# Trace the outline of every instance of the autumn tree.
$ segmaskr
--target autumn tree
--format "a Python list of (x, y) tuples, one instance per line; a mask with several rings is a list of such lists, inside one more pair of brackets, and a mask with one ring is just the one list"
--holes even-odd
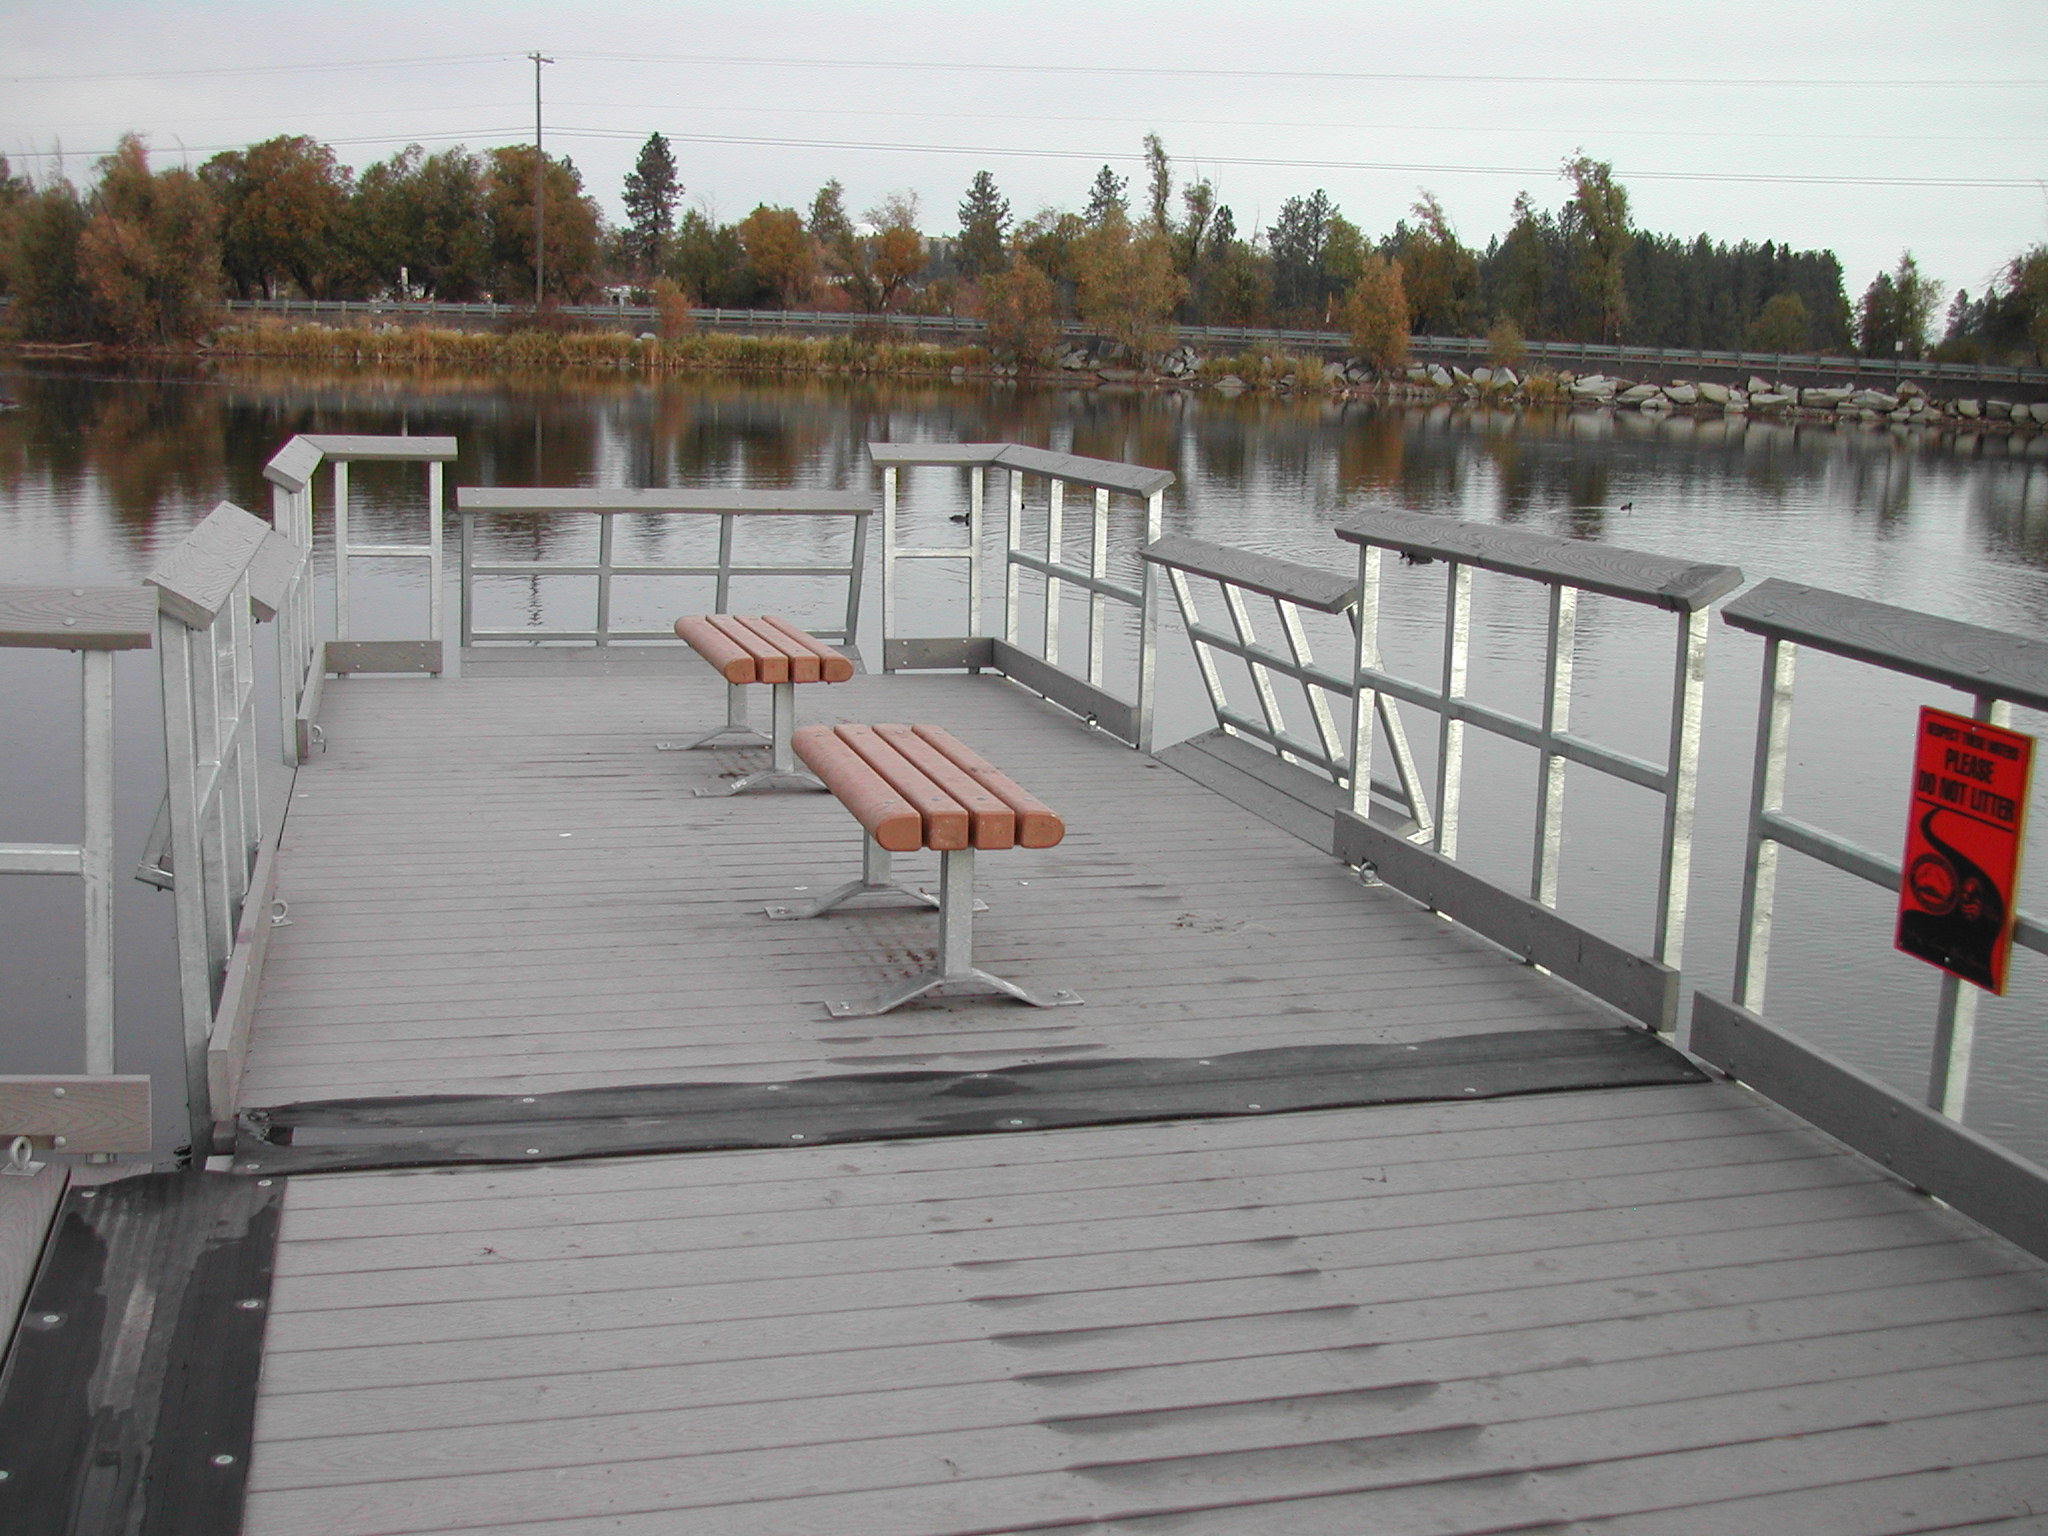
[(1403, 220), (1389, 242), (1390, 253), (1398, 259), (1410, 313), (1410, 329), (1419, 334), (1455, 336), (1469, 335), (1478, 323), (1479, 266), (1475, 255), (1463, 245), (1436, 196), (1425, 191), (1411, 209), (1412, 225)]
[(101, 328), (115, 338), (133, 345), (158, 345), (193, 339), (203, 331), (217, 310), (220, 281), (219, 211), (210, 192), (194, 173), (180, 167), (152, 175), (141, 138), (127, 133), (112, 154), (98, 162), (100, 180), (93, 197), (91, 218), (78, 240), (78, 265)]
[(913, 191), (896, 192), (866, 213), (866, 220), (874, 229), (871, 263), (881, 307), (885, 309), (923, 272), (926, 262), (924, 239), (918, 228), (919, 199)]
[(1054, 286), (1046, 274), (1026, 259), (1012, 262), (1006, 270), (990, 274), (983, 283), (982, 312), (991, 348), (1000, 355), (1019, 362), (1035, 362), (1057, 339), (1057, 300)]
[(976, 172), (958, 209), (960, 231), (956, 248), (960, 273), (971, 280), (1003, 270), (1005, 247), (1011, 223), (1011, 204), (1000, 193), (991, 174), (983, 170)]
[(1174, 235), (1177, 268), (1191, 284), (1208, 250), (1208, 244), (1217, 212), (1216, 189), (1208, 179), (1202, 178), (1182, 188), (1183, 217)]
[(754, 304), (759, 296), (770, 296), (765, 284), (748, 260), (738, 227), (719, 223), (707, 210), (692, 208), (685, 211), (677, 225), (668, 260), (667, 275), (700, 303), (713, 307), (746, 307)]
[(307, 298), (336, 298), (361, 285), (363, 251), (357, 238), (352, 172), (338, 163), (332, 149), (308, 136), (279, 136), (240, 150), (217, 153), (198, 172), (220, 209), (221, 268), (237, 297), (275, 298), (288, 285)]
[[(584, 194), (581, 176), (569, 159), (551, 156), (545, 158), (545, 290), (548, 295), (575, 300), (590, 297), (597, 289), (602, 247), (602, 216), (596, 201)], [(492, 233), (492, 250), (498, 290), (530, 302), (534, 299), (535, 231), (535, 150), (530, 146), (511, 146), (491, 150), (488, 163), (487, 197)]]
[(1359, 356), (1383, 372), (1402, 367), (1408, 360), (1411, 304), (1405, 292), (1403, 263), (1371, 252), (1364, 258), (1362, 270), (1343, 303), (1343, 318)]
[(1582, 152), (1564, 161), (1559, 172), (1574, 188), (1561, 223), (1575, 257), (1574, 283), (1598, 315), (1601, 340), (1618, 343), (1629, 321), (1626, 264), (1633, 238), (1627, 191), (1613, 180), (1611, 163), (1592, 160)]
[(1148, 202), (1146, 224), (1148, 232), (1162, 236), (1172, 235), (1171, 202), (1173, 182), (1170, 162), (1158, 133), (1147, 133), (1143, 140)]
[(1070, 212), (1044, 208), (1018, 230), (1014, 243), (1018, 253), (1045, 274), (1056, 287), (1071, 290), (1078, 277), (1076, 252), (1089, 227), (1081, 216)]
[(1164, 346), (1172, 337), (1171, 315), (1188, 288), (1175, 267), (1168, 238), (1153, 231), (1134, 231), (1123, 214), (1112, 211), (1076, 243), (1077, 306), (1082, 319), (1122, 347), (1131, 358), (1141, 361)]
[(676, 207), (684, 191), (669, 142), (658, 132), (651, 135), (640, 151), (634, 167), (624, 180), (622, 198), (628, 221), (623, 234), (623, 251), (633, 273), (644, 280), (663, 269), (674, 232)]
[(860, 238), (844, 205), (844, 188), (836, 178), (822, 186), (812, 201), (806, 227), (826, 279), (844, 294), (853, 308), (872, 313), (881, 307), (881, 294), (874, 277), (868, 244)]
[(449, 303), (480, 300), (493, 284), (493, 257), (485, 170), (476, 155), (459, 146), (428, 155), (415, 143), (364, 170), (356, 186), (356, 223), (364, 263), (374, 283), (402, 296), (412, 293)]
[(8, 289), (12, 296), (11, 325), (22, 337), (35, 340), (62, 341), (86, 339), (94, 333), (94, 301), (80, 266), (80, 245), (92, 214), (70, 182), (59, 179), (33, 190), (13, 205), (0, 258), (5, 264)]
[(749, 265), (783, 308), (795, 307), (806, 301), (817, 275), (817, 263), (799, 215), (791, 209), (759, 205), (736, 228)]
[(1192, 278), (1195, 314), (1202, 323), (1245, 326), (1265, 324), (1273, 306), (1272, 263), (1237, 235), (1233, 210), (1227, 204), (1216, 211)]

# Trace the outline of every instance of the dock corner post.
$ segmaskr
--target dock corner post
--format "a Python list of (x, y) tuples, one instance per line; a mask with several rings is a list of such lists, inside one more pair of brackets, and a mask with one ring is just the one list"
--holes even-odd
[[(599, 539), (595, 636), (595, 646), (608, 647), (610, 643), (610, 623), (614, 550), (614, 514), (603, 510), (599, 515)], [(731, 518), (729, 514), (721, 520), (721, 542), (719, 588), (717, 608), (720, 613), (727, 611), (731, 531)]]
[(441, 460), (430, 460), (427, 465), (428, 475), (429, 621), (429, 639), (438, 643), (443, 639), (444, 616), (443, 572), (444, 568), (444, 470)]
[(114, 947), (113, 939), (114, 769), (114, 652), (96, 649), (82, 651), (83, 757), (83, 830), (80, 867), (85, 899), (85, 1072), (104, 1076), (115, 1072)]
[[(1159, 629), (1162, 600), (1158, 565), (1141, 557), (1138, 672), (1136, 682), (1137, 750), (1150, 756), (1156, 743), (1155, 724)], [(1163, 492), (1155, 491), (1147, 497), (1143, 546), (1148, 548), (1161, 537)]]
[(1382, 552), (1378, 546), (1360, 543), (1359, 584), (1353, 614), (1354, 639), (1349, 799), (1351, 814), (1362, 819), (1369, 816), (1377, 691), (1368, 682), (1366, 671), (1377, 666), (1377, 630), (1379, 611)]
[(474, 645), (473, 593), (474, 573), (474, 513), (465, 509), (461, 512), (459, 562), (459, 645), (465, 651)]
[(882, 638), (881, 645), (882, 671), (890, 671), (890, 644), (895, 632), (896, 616), (896, 591), (898, 468), (890, 464), (883, 469), (882, 519)]
[(198, 772), (191, 647), (185, 625), (167, 613), (158, 615), (158, 645), (161, 666), (171, 853), (173, 861), (177, 964), (183, 1033), (187, 1112), (195, 1167), (208, 1154), (212, 1123), (207, 1057), (212, 1021), (211, 979), (206, 930), (206, 904), (197, 785)]
[(983, 538), (987, 466), (977, 463), (969, 471), (968, 580), (966, 637), (977, 637), (983, 633)]
[(339, 459), (332, 464), (334, 495), (333, 521), (335, 602), (334, 636), (338, 639), (347, 639), (349, 634), (349, 570), (350, 548), (349, 519), (349, 474), (347, 461)]
[(1765, 832), (1766, 819), (1783, 807), (1797, 646), (1774, 637), (1766, 637), (1753, 769), (1751, 806), (1747, 833), (1733, 984), (1736, 1004), (1753, 1012), (1761, 1012), (1764, 1002), (1775, 895), (1778, 843)]
[(1663, 832), (1654, 941), (1653, 958), (1677, 970), (1681, 965), (1687, 912), (1703, 716), (1703, 701), (1710, 612), (1705, 607), (1680, 614), (1675, 659)]

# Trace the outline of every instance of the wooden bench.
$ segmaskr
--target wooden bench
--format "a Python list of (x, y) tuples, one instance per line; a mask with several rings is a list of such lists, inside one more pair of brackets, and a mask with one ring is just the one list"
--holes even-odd
[[(847, 681), (855, 674), (852, 660), (779, 616), (716, 614), (678, 618), (673, 630), (723, 675), (728, 685), (728, 722), (681, 749), (686, 750), (736, 744), (769, 745), (771, 765), (722, 788), (695, 790), (698, 796), (725, 796), (753, 790), (784, 787), (825, 788), (818, 778), (797, 768), (792, 752), (795, 686), (802, 683)], [(759, 683), (772, 689), (772, 729), (765, 737), (749, 725), (745, 688)]]
[[(866, 836), (862, 876), (806, 905), (768, 907), (770, 918), (816, 918), (861, 898), (938, 907), (940, 929), (937, 965), (865, 1002), (831, 1001), (825, 1006), (836, 1017), (875, 1017), (926, 994), (1008, 996), (1039, 1007), (1079, 1004), (1083, 999), (1068, 990), (1040, 993), (974, 967), (972, 958), (975, 853), (1016, 847), (1049, 848), (1063, 841), (1065, 826), (1057, 814), (946, 731), (930, 725), (849, 725), (804, 727), (793, 734), (794, 750), (859, 822)], [(937, 900), (894, 883), (889, 876), (890, 855), (923, 849), (941, 854), (940, 890)]]

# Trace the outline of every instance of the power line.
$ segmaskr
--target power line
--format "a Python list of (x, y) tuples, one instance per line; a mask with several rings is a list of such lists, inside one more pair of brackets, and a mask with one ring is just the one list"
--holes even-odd
[(518, 56), (505, 53), (487, 53), (369, 60), (329, 61), (289, 64), (219, 66), (168, 70), (124, 70), (82, 73), (0, 76), (0, 81), (11, 84), (78, 83), (119, 80), (151, 80), (390, 68), (440, 67), (452, 64), (501, 62)]
[(1719, 76), (1622, 76), (1310, 70), (1235, 69), (1191, 66), (1130, 66), (1022, 64), (976, 61), (857, 60), (739, 55), (676, 55), (563, 52), (562, 57), (594, 62), (649, 63), (826, 69), (1187, 78), (1310, 80), (1377, 83), (1512, 84), (1672, 87), (1685, 85), (1798, 89), (1936, 89), (2035, 88), (2048, 85), (2048, 78), (1881, 78), (1851, 79)]

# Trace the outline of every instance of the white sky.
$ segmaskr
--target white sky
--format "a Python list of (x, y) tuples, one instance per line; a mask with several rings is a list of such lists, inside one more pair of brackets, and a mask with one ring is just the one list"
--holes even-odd
[(1369, 235), (1383, 234), (1427, 186), (1474, 245), (1505, 229), (1517, 189), (1557, 206), (1556, 164), (1579, 148), (1614, 163), (1643, 229), (1830, 248), (1842, 256), (1850, 298), (1909, 246), (1935, 277), (1974, 291), (2018, 249), (2048, 238), (2048, 5), (2042, 1), (1722, 0), (1710, 5), (1504, 0), (1340, 4), (982, 0), (973, 4), (468, 0), (310, 4), (295, 0), (3, 0), (0, 20), (0, 148), (18, 168), (45, 172), (58, 145), (74, 181), (128, 128), (144, 132), (162, 162), (293, 132), (322, 138), (358, 168), (415, 139), (431, 148), (531, 140), (533, 48), (556, 57), (545, 76), (549, 149), (571, 155), (614, 219), (621, 180), (650, 131), (671, 137), (690, 196), (731, 221), (763, 201), (803, 207), (821, 182), (837, 176), (856, 212), (905, 187), (921, 194), (927, 231), (949, 233), (965, 183), (985, 166), (1023, 216), (1047, 204), (1078, 208), (1099, 163), (1134, 176), (1141, 135), (1159, 131), (1179, 171), (1210, 174), (1246, 232), (1269, 223), (1283, 199), (1322, 186)]

